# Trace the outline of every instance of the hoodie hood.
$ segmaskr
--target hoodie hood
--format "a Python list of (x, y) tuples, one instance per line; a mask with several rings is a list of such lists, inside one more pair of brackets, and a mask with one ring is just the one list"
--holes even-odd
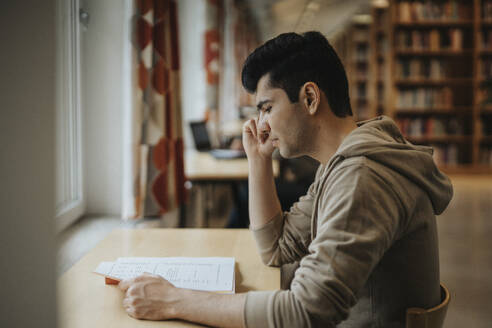
[(327, 166), (331, 167), (343, 159), (358, 156), (364, 156), (387, 167), (392, 170), (404, 176), (426, 191), (432, 203), (436, 215), (441, 214), (448, 205), (453, 195), (453, 189), (449, 178), (438, 169), (432, 158), (433, 151), (431, 147), (414, 145), (406, 141), (393, 120), (385, 116), (381, 116), (374, 119), (358, 123), (358, 128), (353, 131), (345, 138)]

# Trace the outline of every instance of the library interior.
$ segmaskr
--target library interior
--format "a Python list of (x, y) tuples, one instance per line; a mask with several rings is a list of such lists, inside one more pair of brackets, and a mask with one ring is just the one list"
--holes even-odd
[[(2, 144), (2, 165), (6, 183), (1, 198), (6, 229), (2, 229), (2, 295), (13, 295), (9, 306), (0, 308), (0, 326), (11, 327), (135, 327), (156, 325), (121, 305), (125, 294), (114, 285), (148, 272), (164, 278), (180, 289), (211, 292), (220, 296), (245, 295), (242, 327), (316, 327), (327, 322), (342, 327), (490, 327), (492, 320), (492, 141), (492, 0), (47, 0), (0, 3), (0, 40), (7, 45), (0, 73)], [(335, 133), (301, 132), (298, 126), (313, 119), (315, 114), (275, 114), (275, 106), (266, 110), (259, 98), (262, 88), (278, 90), (299, 110), (313, 107), (307, 82), (314, 82), (321, 103), (333, 110), (319, 120), (331, 120), (334, 131), (344, 131), (333, 122), (356, 122), (358, 127), (340, 141), (322, 141), (325, 147), (344, 145), (344, 140), (366, 136), (356, 131), (371, 126), (381, 145), (363, 153), (365, 163), (384, 157), (384, 163), (368, 164), (367, 172), (343, 173), (340, 162), (354, 159), (333, 151), (331, 161), (320, 161), (317, 138)], [(337, 54), (325, 57), (331, 70), (318, 69), (334, 82), (336, 55), (345, 71), (352, 116), (336, 115), (334, 97), (343, 97), (343, 92), (329, 95), (317, 80), (301, 80), (298, 102), (292, 100), (288, 83), (312, 74), (296, 71), (294, 66), (311, 67), (298, 61), (286, 66), (289, 45), (268, 41), (291, 32), (282, 42), (303, 39), (299, 58), (322, 58), (309, 47), (310, 30), (319, 32)], [(374, 255), (372, 239), (378, 230), (395, 228), (400, 235), (382, 252), (356, 290), (349, 281), (362, 272), (337, 276), (348, 262), (359, 268)], [(160, 323), (163, 327), (236, 326), (234, 321), (208, 321), (205, 308)], [(288, 156), (282, 142), (308, 136), (314, 139), (300, 156)], [(248, 141), (251, 136), (258, 138), (258, 149), (269, 141), (273, 146), (266, 168), (258, 169), (259, 157)], [(432, 290), (425, 290), (428, 276), (436, 279), (439, 301), (408, 306), (415, 295), (431, 298)], [(374, 178), (372, 189), (345, 202), (340, 194), (361, 192), (347, 187)], [(410, 228), (424, 213), (428, 202), (434, 210), (415, 231)], [(286, 257), (273, 268), (264, 255), (277, 252)], [(277, 214), (262, 221), (254, 217), (278, 206)], [(383, 226), (394, 205), (401, 209), (390, 220), (396, 228)], [(263, 64), (275, 47), (282, 49), (270, 63)], [(275, 244), (267, 244), (266, 232), (276, 232)], [(257, 69), (254, 91), (245, 88)], [(288, 138), (267, 140), (282, 130)], [(305, 235), (301, 232), (303, 218), (310, 220)], [(382, 276), (393, 289), (376, 285)], [(347, 221), (337, 222), (348, 205)], [(435, 195), (448, 198), (441, 207)], [(369, 250), (349, 248), (358, 242)], [(281, 115), (293, 126), (282, 127)], [(425, 153), (426, 158), (399, 154)], [(222, 307), (232, 309), (236, 301), (232, 300)], [(380, 156), (383, 147), (390, 147), (392, 151)], [(262, 86), (263, 76), (274, 82)], [(414, 189), (424, 196), (424, 201), (414, 195)], [(283, 313), (291, 305), (292, 317)], [(261, 125), (266, 116), (272, 124)], [(266, 291), (273, 291), (267, 303)], [(271, 189), (276, 195), (264, 196)]]

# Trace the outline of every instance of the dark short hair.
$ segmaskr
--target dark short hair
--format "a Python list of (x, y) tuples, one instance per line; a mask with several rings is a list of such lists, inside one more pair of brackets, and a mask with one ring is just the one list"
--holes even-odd
[(258, 82), (264, 75), (269, 74), (271, 86), (283, 89), (292, 103), (298, 102), (300, 88), (307, 82), (314, 82), (323, 91), (334, 114), (339, 117), (343, 117), (352, 115), (348, 89), (348, 82), (344, 67), (335, 51), (328, 41), (320, 32), (312, 31), (301, 34), (293, 33), (283, 33), (265, 43), (256, 49), (247, 57), (242, 70), (242, 83), (245, 89), (252, 94), (256, 92)]

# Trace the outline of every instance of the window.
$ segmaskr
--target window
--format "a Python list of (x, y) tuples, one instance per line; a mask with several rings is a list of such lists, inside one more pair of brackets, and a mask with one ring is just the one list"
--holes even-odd
[(57, 0), (57, 34), (56, 65), (57, 69), (56, 76), (56, 172), (56, 228), (57, 232), (61, 231), (81, 216), (85, 209), (85, 199), (83, 191), (82, 176), (83, 172), (82, 163), (81, 125), (80, 68), (80, 44), (79, 9), (79, 0)]

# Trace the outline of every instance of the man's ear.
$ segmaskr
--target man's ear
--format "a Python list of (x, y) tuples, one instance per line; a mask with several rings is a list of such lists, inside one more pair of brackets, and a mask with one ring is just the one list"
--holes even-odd
[(300, 96), (306, 109), (307, 109), (310, 115), (314, 115), (316, 113), (320, 103), (320, 91), (316, 83), (312, 82), (306, 82), (301, 89), (301, 94)]

